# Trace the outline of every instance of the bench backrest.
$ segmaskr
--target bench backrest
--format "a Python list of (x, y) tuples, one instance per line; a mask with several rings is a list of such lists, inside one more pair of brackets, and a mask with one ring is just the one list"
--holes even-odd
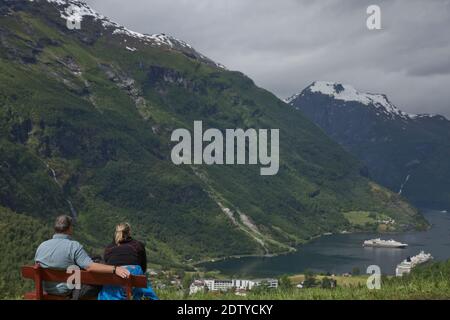
[[(125, 287), (128, 299), (131, 299), (132, 291), (133, 287), (143, 288), (147, 287), (147, 279), (145, 275), (137, 276), (132, 275), (127, 279), (123, 279), (114, 274), (96, 273), (81, 270), (80, 273), (81, 284), (98, 285), (116, 285)], [(35, 266), (23, 266), (21, 269), (22, 277), (28, 279), (34, 280), (35, 284), (35, 299), (41, 300), (44, 296), (43, 290), (42, 281), (57, 282), (66, 282), (68, 278), (73, 275), (62, 270), (58, 270), (43, 268), (38, 264), (33, 265)]]

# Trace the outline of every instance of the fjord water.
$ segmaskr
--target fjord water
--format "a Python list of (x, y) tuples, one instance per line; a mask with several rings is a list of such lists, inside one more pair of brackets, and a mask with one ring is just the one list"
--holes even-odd
[[(296, 253), (271, 257), (254, 257), (234, 258), (200, 265), (207, 270), (218, 270), (227, 275), (255, 277), (273, 277), (283, 274), (295, 274), (310, 270), (316, 272), (327, 272), (339, 274), (352, 271), (355, 267), (359, 268), (361, 273), (365, 273), (369, 265), (379, 265), (382, 273), (390, 275), (395, 274), (396, 265), (409, 256), (417, 255), (421, 250), (431, 254), (437, 262), (450, 258), (450, 213), (432, 210), (422, 210), (425, 217), (431, 224), (431, 230), (398, 234), (386, 234), (382, 235), (374, 233), (342, 234), (324, 236), (300, 247)], [(371, 248), (362, 247), (362, 241), (379, 237), (386, 239), (393, 239), (408, 244), (408, 249)]]

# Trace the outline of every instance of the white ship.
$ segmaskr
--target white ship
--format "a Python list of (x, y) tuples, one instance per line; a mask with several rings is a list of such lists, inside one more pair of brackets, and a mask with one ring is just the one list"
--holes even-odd
[(396, 272), (396, 276), (401, 276), (405, 273), (410, 273), (410, 272), (415, 266), (428, 262), (428, 261), (433, 259), (432, 255), (423, 251), (421, 251), (418, 255), (411, 257), (409, 257), (403, 261), (398, 265), (397, 264)]
[(364, 241), (363, 246), (364, 247), (373, 247), (392, 248), (405, 248), (409, 245), (390, 239), (392, 240), (383, 240), (379, 238), (375, 239), (373, 239)]

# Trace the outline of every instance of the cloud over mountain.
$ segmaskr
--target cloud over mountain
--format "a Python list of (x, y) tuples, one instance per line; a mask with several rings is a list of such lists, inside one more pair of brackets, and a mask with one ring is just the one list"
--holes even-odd
[(288, 0), (275, 2), (271, 0), (234, 0), (220, 1), (198, 0), (194, 1), (180, 0), (128, 0), (125, 8), (122, 0), (88, 0), (94, 7), (129, 27), (142, 32), (155, 33), (164, 32), (187, 41), (206, 55), (232, 69), (242, 71), (256, 80), (257, 84), (285, 98), (305, 87), (316, 79), (320, 79), (357, 84), (361, 90), (383, 92), (389, 95), (394, 103), (406, 111), (414, 113), (440, 113), (450, 116), (450, 94), (447, 88), (450, 81), (450, 69), (448, 59), (450, 52), (450, 34), (447, 29), (450, 18), (450, 0), (424, 1), (376, 1), (381, 6), (383, 31), (369, 31), (365, 26), (366, 8), (374, 1), (339, 1), (335, 0), (313, 1)]

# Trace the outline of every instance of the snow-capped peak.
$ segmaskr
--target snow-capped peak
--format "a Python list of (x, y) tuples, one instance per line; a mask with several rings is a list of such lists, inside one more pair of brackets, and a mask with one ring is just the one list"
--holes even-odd
[(356, 90), (353, 86), (345, 84), (336, 83), (323, 81), (315, 81), (309, 88), (310, 92), (319, 93), (331, 96), (337, 100), (358, 102), (363, 104), (368, 105), (372, 104), (376, 106), (381, 106), (395, 113), (402, 112), (394, 106), (387, 98), (384, 94), (363, 93)]
[(371, 105), (377, 108), (381, 113), (392, 116), (398, 116), (404, 118), (408, 118), (412, 116), (402, 111), (392, 104), (384, 94), (364, 93), (357, 90), (351, 85), (325, 81), (316, 81), (299, 94), (287, 99), (286, 102), (290, 103), (298, 97), (308, 92), (330, 96), (335, 99), (347, 102), (356, 102), (367, 106)]
[[(215, 62), (194, 50), (194, 48), (186, 42), (164, 34), (154, 34), (150, 35), (140, 33), (130, 30), (123, 26), (98, 13), (94, 10), (86, 3), (80, 0), (44, 0), (56, 6), (60, 13), (61, 18), (67, 20), (81, 22), (88, 17), (100, 22), (104, 28), (110, 31), (114, 35), (124, 35), (135, 39), (143, 44), (153, 46), (163, 46), (182, 51), (188, 51), (194, 53), (200, 59), (219, 68), (226, 69), (223, 65)], [(29, 0), (33, 2), (35, 0)]]
[(76, 0), (46, 0), (46, 1), (57, 5), (62, 18), (66, 20), (82, 21), (87, 17), (91, 17), (95, 20), (100, 21), (105, 28), (112, 28), (112, 34), (124, 34), (129, 36), (152, 44), (155, 43), (158, 45), (165, 45), (173, 47), (175, 42), (183, 47), (192, 48), (189, 44), (164, 34), (159, 34), (147, 35), (132, 31), (121, 25), (98, 13), (94, 10), (86, 3), (84, 1)]
[(283, 100), (288, 104), (295, 106), (295, 101), (311, 94), (319, 94), (329, 96), (336, 100), (347, 102), (355, 102), (360, 103), (366, 106), (371, 106), (376, 108), (376, 115), (385, 115), (392, 119), (398, 118), (399, 117), (405, 120), (418, 120), (428, 118), (437, 119), (443, 121), (448, 121), (447, 118), (441, 115), (429, 114), (413, 114), (404, 112), (399, 109), (389, 101), (386, 95), (360, 92), (350, 85), (326, 81), (315, 81), (300, 93)]

